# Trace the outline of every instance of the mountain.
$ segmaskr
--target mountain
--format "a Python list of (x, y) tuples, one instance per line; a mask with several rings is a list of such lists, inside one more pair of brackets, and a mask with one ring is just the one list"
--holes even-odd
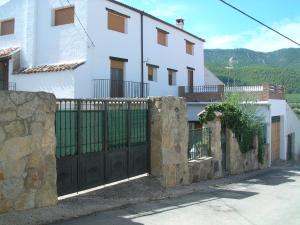
[(268, 53), (258, 52), (246, 49), (209, 49), (205, 50), (205, 66), (214, 73), (225, 83), (233, 84), (234, 80), (239, 85), (255, 85), (264, 83), (281, 84), (287, 88), (288, 93), (300, 93), (300, 48), (292, 48), (288, 49), (283, 49)]

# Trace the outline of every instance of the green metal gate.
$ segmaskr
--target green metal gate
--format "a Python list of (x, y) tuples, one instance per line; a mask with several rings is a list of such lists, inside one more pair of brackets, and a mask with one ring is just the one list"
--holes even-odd
[(148, 100), (72, 100), (64, 99), (57, 101), (56, 124), (56, 132), (57, 144), (56, 151), (58, 176), (57, 181), (59, 196), (80, 191), (90, 188), (146, 173), (149, 171), (149, 119)]

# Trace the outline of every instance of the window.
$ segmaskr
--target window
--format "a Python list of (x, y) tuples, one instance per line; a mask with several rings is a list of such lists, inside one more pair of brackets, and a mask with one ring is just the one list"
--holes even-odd
[(193, 87), (194, 85), (194, 69), (190, 68), (188, 68), (188, 85), (189, 87)]
[(111, 30), (123, 33), (126, 33), (126, 19), (131, 17), (122, 14), (117, 12), (113, 10), (107, 9), (108, 13), (108, 29)]
[(1, 36), (12, 34), (14, 34), (14, 32), (15, 20), (13, 19), (9, 19), (11, 20), (8, 20), (0, 22), (0, 30), (1, 32), (0, 31)]
[(171, 86), (175, 86), (176, 84), (176, 76), (177, 70), (169, 69), (168, 70), (168, 84)]
[(168, 45), (168, 35), (169, 33), (165, 31), (158, 28), (157, 29), (157, 43), (161, 45), (166, 46)]
[(191, 42), (186, 40), (186, 53), (192, 55), (194, 55), (194, 43)]
[(75, 10), (74, 6), (70, 7), (58, 9), (55, 9), (54, 14), (54, 26), (58, 26), (67, 24), (71, 24), (75, 22), (74, 21)]
[(148, 64), (147, 63), (148, 69), (148, 80), (151, 81), (157, 81), (157, 70), (159, 67), (159, 66)]

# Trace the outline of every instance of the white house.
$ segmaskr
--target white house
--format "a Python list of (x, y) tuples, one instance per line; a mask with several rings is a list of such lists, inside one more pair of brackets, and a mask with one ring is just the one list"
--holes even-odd
[(204, 84), (204, 78), (203, 39), (183, 30), (184, 21), (179, 19), (176, 26), (163, 21), (149, 14), (113, 0), (10, 0), (0, 6), (0, 71), (2, 83), (6, 86), (16, 83), (17, 90), (53, 92), (59, 98), (127, 97), (140, 97), (150, 95), (178, 95), (178, 86), (196, 86)]
[(57, 98), (94, 98), (163, 96), (170, 95), (186, 97), (188, 102), (188, 115), (190, 123), (199, 120), (196, 116), (209, 101), (220, 101), (225, 93), (235, 91), (250, 92), (259, 97), (260, 112), (264, 113), (267, 126), (267, 139), (270, 146), (270, 153), (273, 159), (288, 159), (291, 151), (294, 158), (300, 158), (300, 122), (289, 107), (284, 99), (281, 88), (267, 86), (245, 87), (226, 87), (208, 71), (204, 71), (204, 62), (203, 39), (185, 31), (183, 19), (178, 19), (175, 26), (142, 11), (113, 0), (6, 0), (0, 7), (0, 89), (14, 89), (26, 91), (44, 91), (54, 93)]

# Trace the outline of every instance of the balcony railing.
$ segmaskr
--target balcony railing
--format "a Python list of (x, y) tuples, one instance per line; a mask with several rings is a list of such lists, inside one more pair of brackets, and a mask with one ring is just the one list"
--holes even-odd
[(186, 98), (188, 102), (200, 102), (198, 101), (207, 102), (213, 102), (222, 101), (224, 97), (224, 85), (205, 85), (203, 86), (179, 86), (179, 97), (184, 97)]
[(225, 94), (229, 93), (233, 93), (250, 94), (250, 96), (258, 100), (263, 101), (267, 101), (270, 99), (285, 99), (285, 91), (284, 87), (279, 85), (275, 85), (263, 84), (264, 85), (248, 86), (229, 86), (219, 85), (197, 86), (189, 87), (179, 86), (179, 96), (186, 98), (188, 102), (214, 102), (223, 101)]
[(14, 82), (9, 82), (1, 81), (0, 79), (0, 90), (5, 90), (16, 91), (16, 83)]
[(104, 79), (94, 79), (93, 82), (94, 94), (94, 98), (139, 98), (148, 97), (149, 95), (149, 85), (150, 84), (146, 83), (127, 81), (118, 80)]

